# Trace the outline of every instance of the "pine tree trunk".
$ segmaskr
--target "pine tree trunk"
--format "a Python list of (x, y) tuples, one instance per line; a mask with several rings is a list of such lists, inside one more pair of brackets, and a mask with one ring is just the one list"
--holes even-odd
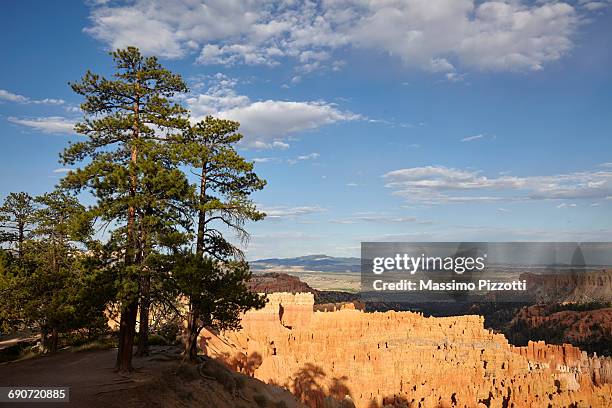
[(25, 239), (25, 227), (23, 223), (19, 223), (18, 228), (18, 256), (19, 260), (23, 260), (23, 243)]
[(139, 328), (139, 332), (138, 345), (136, 353), (137, 356), (147, 356), (149, 352), (148, 342), (149, 328), (150, 293), (150, 275), (142, 276), (141, 283), (141, 298), (140, 305)]
[[(148, 268), (141, 272), (140, 285), (141, 283), (139, 332), (138, 345), (136, 355), (141, 357), (149, 355), (149, 347), (148, 343), (149, 333), (149, 321), (151, 298), (150, 292), (151, 282), (151, 276)], [(140, 263), (145, 261), (150, 252), (150, 245), (148, 241), (148, 236), (147, 229), (141, 223), (140, 232), (140, 241), (142, 249), (141, 255), (139, 258)], [(150, 209), (147, 209), (146, 215), (150, 215), (151, 213)]]
[(119, 340), (117, 358), (116, 363), (116, 369), (121, 372), (128, 372), (132, 371), (132, 364), (133, 346), (135, 334), (135, 328), (138, 305), (137, 301), (133, 301), (121, 312)]
[[(116, 365), (117, 371), (126, 372), (132, 371), (132, 360), (136, 321), (138, 310), (138, 295), (122, 310), (120, 321), (120, 326), (118, 350)], [(135, 233), (136, 209), (131, 202), (128, 209), (127, 236), (125, 262), (126, 267), (138, 263), (134, 256), (138, 256), (139, 248)], [(134, 124), (132, 137), (135, 142), (139, 137), (139, 99), (137, 94), (134, 104)], [(137, 176), (134, 169), (130, 168), (130, 198), (136, 197), (137, 183)], [(138, 150), (136, 146), (132, 144), (130, 161), (132, 165), (136, 164), (138, 157)], [(138, 279), (136, 282), (140, 283)]]
[[(132, 371), (132, 362), (133, 346), (135, 334), (136, 319), (138, 310), (138, 302), (136, 296), (134, 300), (124, 307), (121, 312), (117, 359), (115, 368), (121, 372), (128, 372)], [(128, 267), (134, 263), (134, 236), (135, 210), (133, 206), (129, 206), (128, 214), (127, 245), (125, 259), (125, 266)]]
[(42, 349), (41, 352), (43, 354), (47, 353), (49, 348), (48, 331), (46, 327), (42, 327), (44, 328), (41, 328), (40, 337), (40, 341)]
[[(196, 243), (196, 253), (199, 257), (203, 256), (204, 252), (206, 222), (205, 218), (206, 214), (204, 210), (200, 209), (198, 215), (198, 229)], [(206, 164), (203, 164), (201, 172), (200, 187), (199, 202), (200, 206), (204, 204), (206, 200), (206, 176), (207, 178), (206, 169)]]
[[(185, 354), (191, 362), (197, 361), (198, 349), (197, 341), (200, 330), (201, 330), (198, 324), (199, 316), (199, 311), (193, 308), (192, 304), (190, 302), (189, 307), (190, 311), (188, 317), (187, 338), (185, 344)], [(204, 254), (206, 214), (204, 210), (199, 210), (198, 217), (198, 231), (196, 241), (196, 255), (201, 258)], [(199, 201), (200, 205), (203, 205), (206, 199), (206, 163), (203, 164), (201, 172)]]
[(50, 342), (49, 351), (51, 354), (56, 353), (58, 348), (59, 336), (57, 328), (52, 328), (51, 333), (51, 337)]
[(187, 329), (188, 335), (186, 340), (185, 345), (184, 355), (192, 362), (196, 362), (198, 354), (198, 347), (197, 343), (198, 337), (200, 330), (198, 327), (198, 314), (196, 310), (191, 310), (188, 316), (188, 325)]

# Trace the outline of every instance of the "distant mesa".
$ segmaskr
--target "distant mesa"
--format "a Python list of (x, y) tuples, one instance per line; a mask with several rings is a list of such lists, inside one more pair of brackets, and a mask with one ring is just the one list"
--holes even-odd
[(250, 290), (260, 293), (265, 293), (269, 294), (278, 292), (297, 293), (313, 293), (316, 306), (326, 310), (335, 308), (333, 305), (338, 305), (348, 302), (352, 302), (357, 308), (364, 309), (363, 305), (359, 300), (359, 295), (357, 294), (339, 291), (321, 291), (313, 288), (299, 278), (286, 273), (273, 272), (254, 274), (248, 284)]
[(268, 272), (270, 273), (257, 274), (253, 275), (248, 284), (250, 290), (259, 293), (264, 293), (285, 292), (292, 293), (305, 292), (314, 293), (318, 292), (306, 283), (301, 281), (298, 277), (284, 273)]

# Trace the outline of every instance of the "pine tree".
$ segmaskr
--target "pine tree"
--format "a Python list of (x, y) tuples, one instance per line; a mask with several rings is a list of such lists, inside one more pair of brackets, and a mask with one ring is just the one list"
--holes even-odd
[(251, 309), (258, 309), (264, 307), (267, 301), (266, 296), (251, 292), (247, 286), (251, 273), (247, 263), (243, 261), (219, 261), (208, 256), (203, 257), (196, 254), (187, 252), (178, 255), (173, 263), (174, 269), (171, 275), (179, 294), (189, 299), (189, 317), (198, 316), (188, 322), (189, 326), (186, 338), (184, 355), (186, 359), (193, 362), (197, 361), (198, 346), (197, 339), (202, 329), (206, 327), (216, 330), (235, 330), (240, 329), (240, 320), (241, 314)]
[(29, 318), (36, 317), (42, 332), (43, 345), (47, 351), (53, 353), (57, 350), (59, 332), (68, 329), (79, 311), (75, 302), (77, 286), (73, 280), (75, 262), (81, 255), (79, 244), (87, 242), (93, 233), (90, 222), (85, 213), (85, 209), (75, 198), (59, 190), (35, 198), (38, 207), (33, 216), (36, 226), (32, 232), (34, 240), (30, 242), (29, 259), (35, 266), (33, 273), (25, 278), (22, 286), (31, 288), (28, 294), (29, 299), (24, 299), (24, 308)]
[[(140, 307), (138, 345), (136, 355), (143, 356), (148, 354), (149, 312), (152, 301), (165, 299), (165, 294), (152, 290), (164, 278), (159, 276), (160, 271), (156, 269), (155, 255), (175, 248), (185, 241), (192, 222), (187, 204), (191, 200), (194, 194), (194, 190), (181, 170), (177, 168), (177, 163), (167, 159), (172, 156), (168, 150), (174, 146), (168, 145), (162, 145), (149, 151), (147, 155), (147, 160), (141, 163), (149, 165), (144, 169), (139, 188), (142, 202), (138, 225), (142, 248), (142, 263), (140, 281)], [(152, 298), (154, 294), (158, 298)]]
[(6, 198), (0, 209), (0, 242), (7, 242), (13, 250), (16, 251), (17, 256), (21, 259), (23, 255), (23, 247), (24, 243), (29, 237), (32, 227), (32, 216), (35, 210), (33, 199), (27, 192), (20, 192), (18, 193), (10, 193)]
[(123, 243), (123, 270), (119, 277), (118, 290), (121, 306), (119, 345), (116, 366), (117, 370), (128, 371), (132, 369), (132, 352), (139, 298), (141, 294), (141, 281), (148, 233), (144, 216), (146, 204), (154, 201), (146, 197), (147, 189), (141, 186), (146, 175), (155, 174), (157, 149), (177, 130), (187, 127), (184, 108), (170, 99), (176, 94), (188, 91), (181, 77), (162, 67), (155, 57), (143, 57), (137, 48), (129, 47), (111, 53), (115, 63), (116, 72), (111, 80), (88, 71), (80, 82), (71, 84), (73, 90), (86, 98), (80, 106), (85, 115), (84, 120), (74, 127), (77, 132), (87, 137), (85, 141), (74, 143), (65, 150), (61, 156), (65, 164), (74, 165), (81, 163), (82, 167), (67, 174), (62, 184), (70, 189), (90, 191), (97, 200), (91, 212), (109, 225), (122, 225)]
[(10, 258), (3, 257), (0, 267), (0, 289), (3, 293), (0, 303), (5, 323), (9, 328), (29, 327), (39, 329), (43, 352), (55, 352), (58, 347), (60, 333), (84, 327), (92, 328), (95, 324), (105, 325), (103, 310), (108, 299), (105, 297), (107, 285), (87, 265), (89, 256), (83, 251), (91, 240), (92, 230), (90, 220), (86, 217), (85, 209), (76, 199), (62, 192), (57, 191), (35, 198), (36, 210), (31, 216), (35, 227), (31, 230), (30, 239), (24, 241), (22, 256), (18, 262), (11, 262)]
[[(235, 146), (243, 137), (238, 131), (239, 123), (234, 121), (219, 119), (209, 116), (187, 129), (179, 140), (180, 161), (191, 168), (191, 172), (197, 175), (197, 195), (192, 206), (197, 220), (197, 229), (195, 250), (196, 258), (201, 259), (206, 256), (222, 261), (242, 260), (243, 256), (241, 250), (224, 236), (224, 231), (235, 234), (241, 242), (248, 241), (249, 235), (245, 227), (246, 221), (257, 221), (263, 219), (265, 214), (259, 211), (250, 198), (251, 193), (262, 189), (266, 183), (253, 172), (253, 163), (247, 161), (235, 151)], [(203, 324), (209, 324), (211, 311), (202, 305), (206, 302), (195, 301), (188, 293), (183, 293), (190, 298), (185, 353), (192, 361), (197, 356), (197, 338)], [(216, 268), (199, 265), (202, 272), (219, 270)], [(234, 286), (235, 291), (249, 297), (238, 286)], [(234, 266), (226, 270), (239, 271), (243, 268)]]

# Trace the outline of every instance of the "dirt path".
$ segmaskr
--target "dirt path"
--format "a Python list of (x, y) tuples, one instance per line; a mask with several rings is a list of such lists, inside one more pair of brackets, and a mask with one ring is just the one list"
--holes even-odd
[(42, 404), (20, 403), (11, 404), (1, 403), (2, 408), (11, 406), (23, 408), (27, 406), (60, 407), (103, 407), (126, 406), (124, 401), (113, 401), (112, 397), (113, 393), (125, 391), (139, 386), (158, 376), (160, 371), (171, 367), (177, 364), (176, 354), (177, 350), (169, 348), (153, 348), (151, 356), (144, 358), (134, 358), (135, 373), (129, 376), (120, 375), (113, 370), (117, 350), (74, 352), (67, 351), (61, 352), (54, 356), (33, 358), (29, 360), (0, 364), (0, 386), (49, 386), (56, 387), (65, 386), (70, 387), (70, 403), (46, 403)]
[(65, 351), (50, 357), (41, 357), (22, 361), (0, 364), (0, 386), (49, 386), (55, 387), (66, 386), (70, 388), (70, 403), (0, 403), (0, 408), (11, 407), (36, 407), (137, 408), (186, 408), (190, 407), (223, 408), (257, 408), (261, 407), (306, 408), (293, 395), (280, 387), (266, 384), (254, 378), (231, 371), (226, 365), (205, 356), (198, 365), (181, 362), (179, 347), (151, 347), (151, 356), (134, 359), (135, 372), (128, 376), (120, 375), (113, 370), (117, 350), (75, 352)]

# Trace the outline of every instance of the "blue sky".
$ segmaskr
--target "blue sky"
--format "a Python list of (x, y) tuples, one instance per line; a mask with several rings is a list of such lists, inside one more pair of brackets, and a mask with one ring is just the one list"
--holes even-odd
[(270, 216), (264, 221), (251, 225), (252, 238), (247, 249), (248, 258), (296, 256), (313, 253), (359, 255), (359, 241), (610, 240), (612, 228), (612, 48), (612, 5), (609, 1), (538, 2), (475, 2), (467, 0), (329, 0), (321, 2), (197, 1), (140, 0), (128, 2), (105, 1), (69, 2), (14, 2), (3, 4), (0, 16), (0, 127), (2, 170), (0, 196), (24, 190), (36, 195), (52, 189), (64, 172), (56, 159), (69, 140), (79, 139), (70, 129), (79, 116), (79, 100), (66, 83), (80, 78), (87, 69), (107, 75), (112, 69), (107, 50), (133, 44), (148, 54), (158, 55), (165, 66), (184, 75), (192, 92), (180, 97), (196, 117), (212, 114), (241, 121), (245, 139), (239, 150), (256, 164), (256, 170), (269, 184), (253, 198)]

